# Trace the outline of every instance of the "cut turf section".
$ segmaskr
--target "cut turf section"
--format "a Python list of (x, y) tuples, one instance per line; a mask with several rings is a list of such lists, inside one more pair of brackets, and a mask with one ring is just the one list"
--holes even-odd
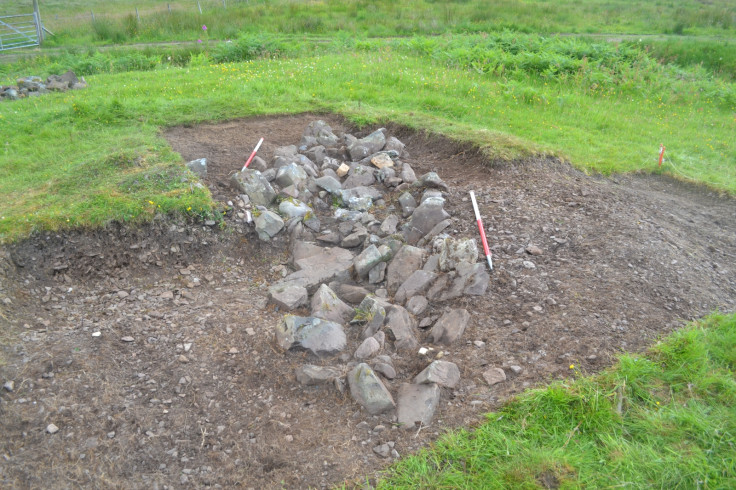
[(546, 388), (529, 391), (510, 402), (498, 412), (487, 414), (487, 421), (473, 431), (462, 430), (445, 436), (432, 447), (401, 461), (385, 474), (377, 488), (688, 488), (736, 488), (736, 315), (714, 315), (669, 336), (644, 355), (627, 354), (610, 370), (592, 377), (585, 377), (571, 364), (576, 379), (557, 382)]

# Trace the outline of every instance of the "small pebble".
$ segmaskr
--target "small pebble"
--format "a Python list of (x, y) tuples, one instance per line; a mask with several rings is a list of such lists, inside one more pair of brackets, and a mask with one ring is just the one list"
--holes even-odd
[(50, 434), (54, 434), (59, 431), (59, 429), (55, 424), (51, 423), (46, 427), (46, 431)]

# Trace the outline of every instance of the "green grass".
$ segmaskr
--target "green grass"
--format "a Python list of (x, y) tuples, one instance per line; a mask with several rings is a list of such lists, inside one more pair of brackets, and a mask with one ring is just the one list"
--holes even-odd
[[(194, 40), (202, 37), (201, 24), (209, 26), (208, 35), (218, 39), (232, 38), (241, 33), (283, 33), (331, 35), (340, 31), (363, 36), (381, 36), (481, 32), (506, 29), (531, 33), (564, 33), (698, 34), (733, 36), (736, 32), (736, 6), (730, 0), (711, 0), (706, 3), (694, 0), (640, 2), (633, 0), (499, 0), (492, 2), (477, 0), (434, 1), (412, 0), (401, 2), (386, 0), (331, 0), (315, 1), (271, 0), (227, 1), (228, 9), (223, 8), (222, 0), (200, 0), (204, 13), (199, 14), (195, 1), (122, 0), (111, 2), (100, 0), (41, 0), (41, 11), (45, 25), (57, 35), (49, 39), (50, 45), (74, 44)], [(28, 0), (9, 0), (0, 9), (0, 13), (28, 12), (30, 5)], [(140, 22), (135, 15), (135, 6), (139, 8)], [(166, 4), (171, 4), (173, 13), (169, 14)], [(96, 20), (92, 22), (91, 10)]]
[[(194, 187), (157, 129), (183, 123), (220, 120), (260, 114), (330, 111), (341, 113), (360, 124), (391, 121), (436, 132), (477, 145), (492, 159), (508, 160), (538, 153), (561, 155), (583, 170), (603, 173), (641, 171), (655, 172), (659, 142), (666, 144), (668, 160), (662, 171), (736, 194), (736, 121), (732, 85), (701, 73), (662, 67), (640, 52), (564, 39), (552, 44), (534, 37), (510, 33), (501, 35), (356, 42), (354, 49), (339, 53), (335, 43), (323, 55), (213, 64), (211, 59), (262, 45), (247, 37), (237, 43), (210, 46), (207, 51), (191, 57), (184, 68), (171, 63), (166, 54), (80, 53), (76, 57), (98, 75), (89, 75), (89, 89), (0, 104), (0, 195), (8, 197), (0, 211), (0, 237), (6, 241), (27, 235), (31, 230), (72, 226), (95, 226), (107, 220), (144, 220), (154, 211), (200, 212), (207, 208), (207, 192)], [(115, 73), (138, 55), (148, 71)], [(61, 67), (56, 60), (46, 57), (33, 66), (40, 70)], [(4, 66), (8, 76), (29, 64)], [(129, 190), (124, 183), (149, 175)], [(89, 178), (84, 186), (74, 184)]]
[(529, 391), (509, 403), (498, 412), (487, 414), (487, 421), (474, 430), (462, 430), (446, 435), (432, 447), (401, 461), (386, 473), (377, 488), (540, 488), (558, 485), (562, 488), (735, 488), (736, 481), (736, 316), (714, 315), (670, 336), (645, 355), (623, 355), (612, 369), (593, 377), (584, 377), (574, 368), (577, 379), (558, 382), (546, 388)]

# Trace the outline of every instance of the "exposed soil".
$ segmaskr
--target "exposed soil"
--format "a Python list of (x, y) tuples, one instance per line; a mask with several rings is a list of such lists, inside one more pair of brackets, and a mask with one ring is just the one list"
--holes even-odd
[[(703, 188), (655, 176), (589, 177), (559, 161), (543, 158), (490, 167), (476, 151), (439, 137), (390, 126), (390, 133), (406, 143), (417, 176), (434, 169), (450, 186), (446, 208), (453, 218), (452, 235), (475, 238), (477, 230), (467, 190), (476, 190), (496, 265), (487, 295), (452, 302), (473, 312), (463, 343), (444, 349), (444, 357), (460, 366), (462, 378), (459, 388), (445, 391), (433, 425), (410, 433), (394, 426), (391, 414), (373, 417), (333, 387), (302, 388), (294, 379), (294, 369), (307, 362), (320, 363), (305, 352), (284, 353), (274, 347), (272, 328), (283, 315), (267, 304), (266, 286), (281, 277), (288, 259), (285, 237), (268, 244), (259, 241), (250, 227), (228, 214), (226, 230), (162, 219), (137, 230), (113, 225), (97, 232), (43, 233), (3, 250), (0, 258), (0, 317), (4, 330), (2, 382), (14, 381), (13, 391), (0, 394), (1, 457), (0, 484), (4, 487), (66, 488), (73, 487), (175, 488), (208, 486), (257, 488), (330, 486), (348, 480), (360, 485), (391, 462), (374, 453), (372, 447), (391, 441), (402, 457), (419, 449), (447, 429), (478, 423), (484, 414), (523, 389), (570, 375), (572, 363), (589, 373), (610, 365), (619, 351), (641, 351), (667, 332), (714, 310), (733, 311), (736, 305), (736, 201)], [(209, 161), (207, 184), (218, 201), (234, 199), (227, 177), (241, 166), (260, 136), (267, 138), (260, 154), (268, 159), (275, 146), (297, 144), (306, 125), (318, 115), (265, 118), (169, 129), (164, 135), (185, 160), (206, 157)], [(399, 378), (387, 383), (392, 390), (425, 367), (426, 358), (397, 359)], [(503, 367), (509, 379), (489, 388), (480, 374), (490, 367)], [(321, 115), (336, 129), (351, 130), (340, 118)], [(437, 317), (449, 305), (433, 303), (427, 315)], [(541, 248), (542, 255), (530, 255), (524, 250), (531, 244)], [(49, 423), (58, 427), (58, 433), (47, 433)]]

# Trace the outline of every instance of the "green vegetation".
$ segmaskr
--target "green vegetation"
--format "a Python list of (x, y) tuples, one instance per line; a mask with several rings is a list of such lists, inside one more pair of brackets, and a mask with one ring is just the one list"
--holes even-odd
[[(0, 71), (7, 80), (31, 70), (41, 76), (71, 68), (89, 76), (90, 89), (0, 104), (0, 132), (3, 136), (0, 158), (0, 195), (11, 196), (0, 217), (0, 234), (5, 240), (19, 237), (36, 228), (95, 225), (107, 219), (138, 220), (150, 215), (150, 200), (165, 211), (199, 212), (206, 208), (206, 191), (195, 188), (182, 173), (171, 173), (177, 158), (158, 134), (158, 128), (184, 123), (219, 120), (251, 115), (311, 111), (336, 111), (361, 124), (392, 120), (416, 128), (439, 132), (481, 147), (491, 159), (508, 160), (539, 152), (561, 155), (580, 168), (600, 172), (657, 171), (656, 159), (660, 141), (668, 147), (665, 172), (736, 193), (736, 148), (732, 139), (736, 131), (736, 94), (733, 84), (708, 74), (703, 68), (686, 69), (661, 65), (635, 44), (616, 45), (573, 38), (548, 38), (507, 32), (489, 35), (375, 40), (336, 39), (329, 43), (302, 43), (270, 37), (243, 37), (231, 43), (213, 43), (196, 52), (185, 52), (179, 47), (145, 51), (73, 52), (3, 65)], [(128, 191), (124, 184), (148, 172), (164, 172), (169, 178), (150, 179)], [(142, 163), (121, 166), (109, 157), (125, 150), (125, 159)], [(99, 179), (80, 187), (72, 184), (94, 177)], [(246, 62), (229, 62), (266, 56)]]
[[(203, 14), (199, 13), (195, 1), (149, 0), (120, 0), (113, 2), (101, 0), (39, 0), (45, 25), (57, 35), (48, 41), (53, 44), (118, 43), (204, 39), (201, 24), (209, 26), (208, 35), (214, 39), (234, 38), (243, 33), (279, 33), (331, 35), (338, 32), (377, 37), (482, 32), (505, 29), (530, 33), (613, 33), (733, 36), (736, 31), (736, 6), (729, 0), (711, 0), (706, 3), (695, 0), (637, 2), (632, 0), (587, 0), (583, 2), (572, 0), (501, 0), (490, 2), (479, 0), (411, 0), (400, 2), (389, 0), (329, 0), (305, 2), (289, 0), (225, 0), (225, 9), (222, 0), (200, 0)], [(30, 0), (10, 0), (3, 3), (2, 13), (28, 12)], [(140, 20), (134, 15), (137, 6)]]
[[(614, 368), (597, 376), (559, 382), (548, 387), (527, 392), (496, 413), (488, 414), (487, 421), (473, 431), (462, 430), (445, 436), (431, 448), (401, 461), (387, 473), (379, 488), (640, 488), (735, 488), (736, 479), (736, 316), (716, 315), (674, 334), (653, 348), (646, 356), (624, 355)], [(576, 376), (582, 374), (571, 364)]]

